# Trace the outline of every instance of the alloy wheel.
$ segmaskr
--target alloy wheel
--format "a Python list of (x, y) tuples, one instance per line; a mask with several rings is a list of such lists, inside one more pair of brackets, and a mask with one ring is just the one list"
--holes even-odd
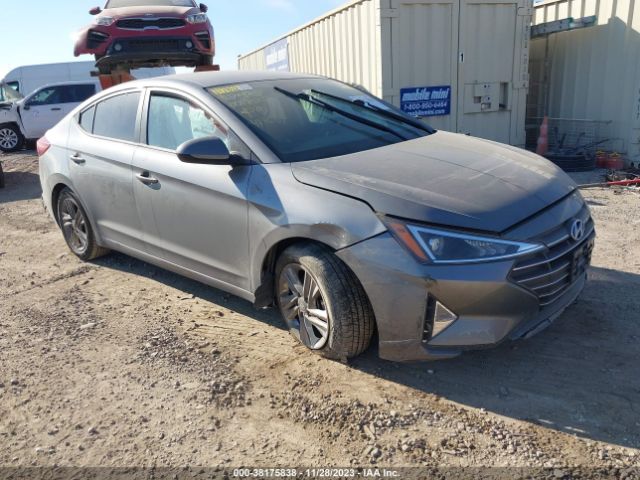
[(330, 323), (328, 311), (325, 301), (317, 282), (310, 273), (301, 264), (289, 264), (282, 270), (279, 281), (279, 304), (283, 315), (289, 327), (305, 346), (313, 350), (322, 349), (328, 341), (330, 329)]
[(82, 254), (88, 249), (88, 233), (86, 220), (76, 201), (71, 197), (67, 196), (63, 200), (60, 210), (62, 227), (64, 235), (71, 249), (77, 254)]
[(19, 142), (19, 138), (17, 133), (13, 129), (7, 128), (2, 128), (0, 131), (0, 147), (4, 150), (12, 150), (16, 148)]

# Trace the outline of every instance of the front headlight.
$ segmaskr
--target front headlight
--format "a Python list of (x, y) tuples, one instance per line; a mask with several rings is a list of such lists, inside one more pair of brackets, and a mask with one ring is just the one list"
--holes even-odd
[(115, 21), (113, 17), (103, 16), (98, 16), (100, 17), (96, 17), (95, 22), (96, 25), (104, 26), (108, 26), (112, 25)]
[(409, 224), (396, 219), (385, 218), (385, 223), (397, 240), (422, 262), (438, 264), (458, 264), (484, 262), (502, 260), (536, 252), (545, 248), (543, 245), (523, 242), (509, 241), (491, 237), (479, 236)]
[(198, 13), (200, 14), (193, 14), (186, 17), (187, 22), (194, 24), (206, 23), (207, 21), (207, 15), (203, 13)]

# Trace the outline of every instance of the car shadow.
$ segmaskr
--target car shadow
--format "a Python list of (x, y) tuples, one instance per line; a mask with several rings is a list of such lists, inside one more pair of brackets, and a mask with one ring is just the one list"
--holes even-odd
[[(592, 267), (589, 281), (579, 300), (546, 330), (529, 340), (502, 344), (494, 349), (466, 353), (454, 360), (426, 363), (401, 364), (379, 360), (375, 346), (362, 356), (350, 362), (350, 366), (367, 374), (426, 393), (435, 394), (454, 402), (585, 438), (636, 448), (640, 447), (640, 376), (637, 371), (640, 354), (640, 321), (639, 308), (640, 275)], [(275, 310), (256, 310), (250, 302), (122, 254), (115, 253), (96, 262), (105, 267), (145, 276), (203, 300), (220, 305), (279, 329), (285, 328)]]
[(32, 153), (31, 151), (22, 151), (10, 154), (0, 154), (0, 166), (2, 167), (4, 180), (5, 184), (4, 188), (0, 188), (0, 204), (9, 203), (39, 198), (42, 193), (39, 178), (37, 171), (37, 164), (32, 168), (36, 171), (13, 170), (16, 166), (12, 164), (15, 158), (23, 157)]
[(256, 309), (252, 303), (233, 295), (207, 285), (126, 255), (114, 251), (111, 255), (93, 261), (96, 265), (149, 278), (201, 300), (222, 306), (240, 314), (255, 319), (273, 327), (284, 329), (284, 325), (274, 309)]
[(5, 188), (0, 188), (0, 204), (9, 203), (39, 198), (42, 193), (39, 181), (39, 176), (35, 173), (15, 171), (4, 171)]
[(638, 360), (640, 356), (640, 275), (592, 267), (589, 281), (581, 297), (549, 328), (529, 340), (503, 344), (494, 349), (466, 353), (454, 360), (416, 364), (395, 364), (378, 359), (375, 350), (353, 361), (352, 367), (392, 382), (437, 395), (460, 404), (487, 410), (508, 417), (540, 425), (581, 437), (636, 448), (640, 447), (640, 379)]

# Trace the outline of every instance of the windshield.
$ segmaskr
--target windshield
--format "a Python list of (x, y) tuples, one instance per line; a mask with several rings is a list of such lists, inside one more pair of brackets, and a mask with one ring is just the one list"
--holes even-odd
[(208, 88), (209, 92), (235, 114), (284, 162), (296, 162), (344, 155), (373, 149), (428, 135), (431, 131), (425, 123), (424, 127), (398, 109), (367, 93), (337, 81), (327, 79), (309, 78), (287, 80), (250, 82)]
[(140, 6), (163, 6), (186, 7), (194, 7), (196, 6), (193, 0), (109, 0), (104, 9), (113, 8), (129, 7)]
[(24, 97), (17, 91), (18, 83), (16, 82), (12, 82), (8, 83), (2, 82), (0, 85), (0, 101), (17, 101), (22, 99)]

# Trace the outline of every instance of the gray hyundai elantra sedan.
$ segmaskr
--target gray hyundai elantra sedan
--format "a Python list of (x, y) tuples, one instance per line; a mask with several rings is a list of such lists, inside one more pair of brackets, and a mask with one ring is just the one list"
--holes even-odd
[(530, 337), (550, 324), (577, 298), (585, 284), (596, 232), (589, 210), (572, 180), (547, 160), (520, 149), (462, 135), (437, 131), (364, 91), (328, 78), (284, 73), (212, 72), (142, 80), (108, 89), (79, 106), (38, 142), (43, 199), (73, 253), (88, 262), (114, 249), (247, 299), (258, 307), (277, 306), (293, 336), (309, 348), (331, 358), (345, 359), (365, 352), (376, 332), (381, 358), (400, 361), (450, 358), (465, 350), (490, 347), (506, 340)]

